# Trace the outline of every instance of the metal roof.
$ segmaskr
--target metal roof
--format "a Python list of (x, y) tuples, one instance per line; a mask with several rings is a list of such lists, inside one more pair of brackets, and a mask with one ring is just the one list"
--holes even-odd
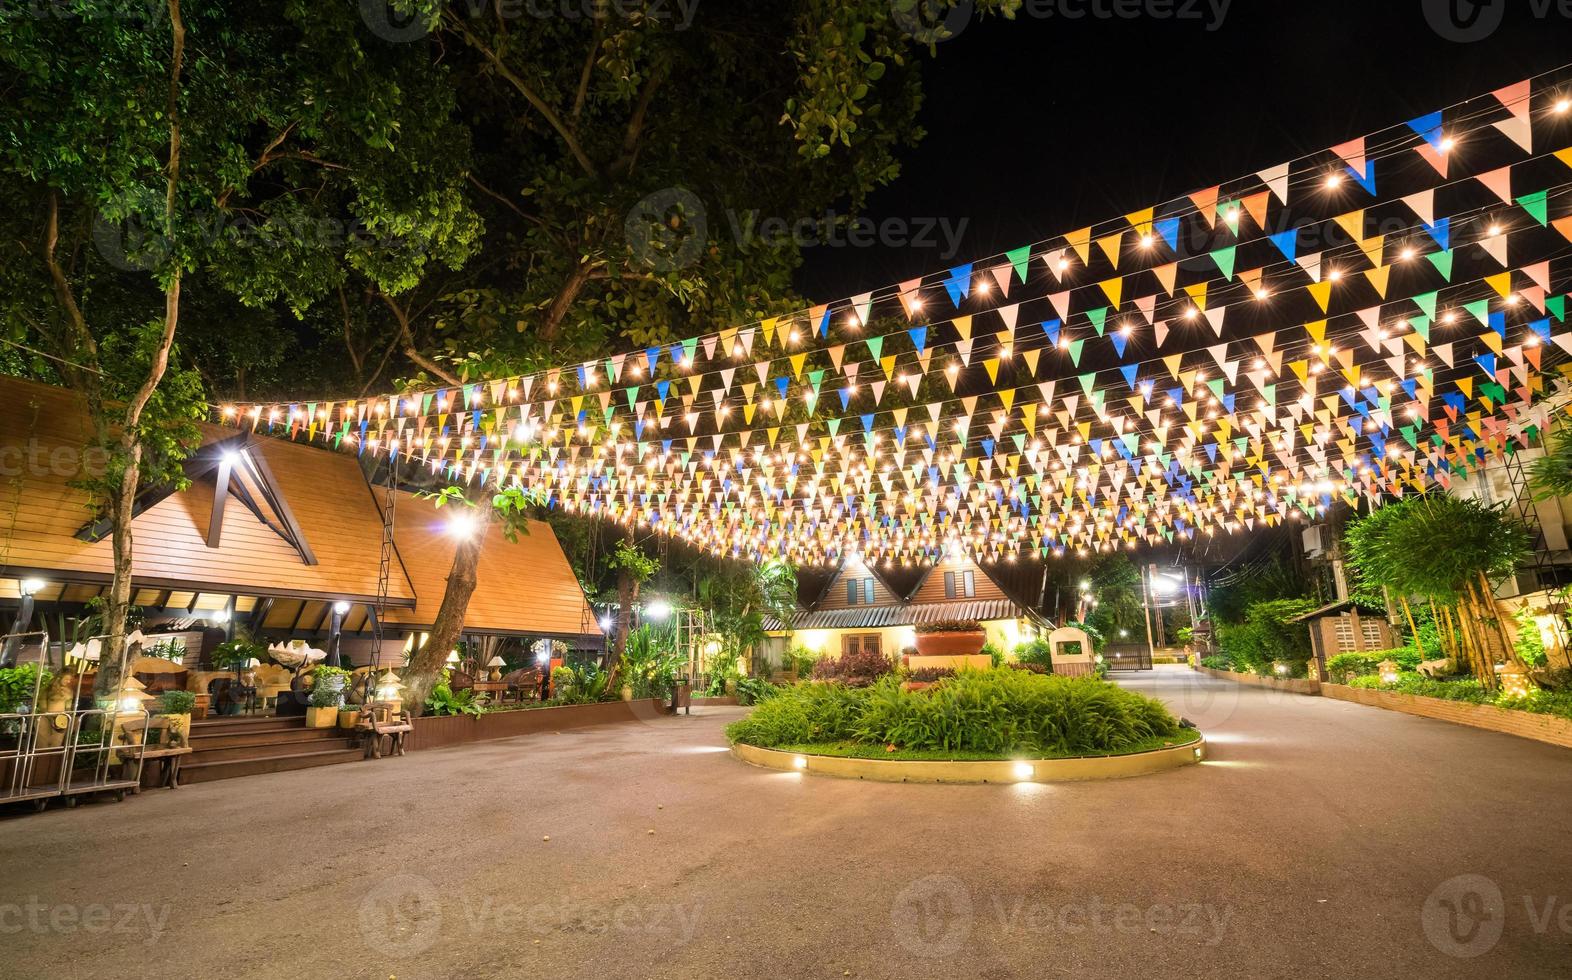
[(957, 620), (991, 621), (1034, 617), (1028, 610), (1007, 599), (958, 602), (890, 605), (806, 611), (796, 614), (789, 626), (768, 618), (764, 625), (766, 630), (774, 632), (810, 629), (865, 629), (914, 625)]

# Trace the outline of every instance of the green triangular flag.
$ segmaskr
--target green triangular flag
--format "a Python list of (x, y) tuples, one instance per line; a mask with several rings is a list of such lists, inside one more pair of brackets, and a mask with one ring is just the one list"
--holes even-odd
[(1565, 321), (1566, 296), (1562, 296), (1546, 298), (1546, 304), (1547, 308), (1555, 317), (1559, 321)]
[(1445, 251), (1427, 254), (1426, 257), (1449, 283), (1452, 279), (1454, 250), (1449, 249)]
[(1079, 380), (1084, 392), (1090, 396), (1096, 379), (1096, 372), (1079, 374)]
[(1547, 189), (1517, 198), (1517, 203), (1544, 228), (1548, 225), (1548, 208), (1547, 203), (1548, 193)]
[(1005, 253), (1005, 257), (1012, 265), (1016, 274), (1022, 283), (1026, 282), (1028, 275), (1028, 266), (1030, 254), (1030, 246), (1024, 246)]
[(1109, 311), (1107, 307), (1101, 307), (1086, 311), (1085, 315), (1092, 323), (1096, 331), (1097, 335), (1101, 337), (1105, 335), (1106, 321)]
[(1212, 258), (1224, 276), (1230, 280), (1234, 278), (1235, 259), (1237, 246), (1230, 246), (1225, 248), (1216, 250), (1210, 253)]
[(1424, 316), (1417, 316), (1412, 318), (1408, 321), (1413, 330), (1427, 342), (1430, 340), (1430, 329), (1432, 321), (1430, 317)]
[(1068, 349), (1074, 366), (1078, 367), (1085, 341), (1083, 340), (1075, 340), (1070, 342)]
[(874, 360), (880, 359), (882, 352), (883, 336), (868, 337), (865, 342)]
[(1438, 292), (1431, 292), (1425, 294), (1414, 296), (1413, 300), (1426, 314), (1429, 318), (1433, 319), (1436, 316)]
[(1489, 299), (1482, 299), (1463, 304), (1464, 309), (1478, 320), (1482, 324), (1488, 323), (1489, 307)]
[(690, 364), (694, 363), (695, 359), (698, 342), (698, 338), (691, 338), (683, 340), (684, 356), (685, 361)]

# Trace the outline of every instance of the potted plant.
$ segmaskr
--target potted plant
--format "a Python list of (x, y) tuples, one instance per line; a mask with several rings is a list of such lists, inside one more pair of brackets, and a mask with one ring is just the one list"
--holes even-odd
[(314, 669), (309, 706), (306, 710), (306, 725), (311, 728), (332, 728), (338, 723), (339, 709), (343, 702), (343, 693), (348, 672), (344, 669), (320, 665)]
[(358, 726), (362, 712), (362, 705), (343, 704), (338, 709), (338, 727), (342, 729), (352, 729)]
[(166, 740), (168, 747), (174, 748), (185, 747), (188, 743), (192, 713), (196, 700), (196, 694), (187, 691), (173, 690), (164, 692), (161, 697), (160, 713), (166, 720), (165, 729), (167, 733)]
[(980, 623), (975, 620), (953, 620), (918, 625), (915, 630), (918, 655), (924, 656), (968, 656), (980, 654), (986, 642), (986, 635)]

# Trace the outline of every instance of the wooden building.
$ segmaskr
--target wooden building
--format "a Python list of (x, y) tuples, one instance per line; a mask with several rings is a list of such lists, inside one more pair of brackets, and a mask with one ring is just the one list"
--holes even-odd
[(1007, 653), (1049, 625), (1033, 608), (1035, 597), (1027, 598), (1020, 587), (1006, 588), (1001, 570), (990, 571), (967, 556), (954, 556), (920, 567), (897, 567), (870, 564), (848, 557), (824, 580), (803, 577), (807, 592), (802, 609), (787, 623), (773, 621), (767, 624), (784, 645), (796, 645), (815, 653), (836, 656), (850, 652), (874, 650), (894, 659), (916, 645), (916, 628), (921, 624), (970, 619), (981, 623), (990, 643)]
[[(204, 628), (243, 624), (261, 640), (314, 642), (325, 636), (336, 608), (343, 615), (342, 651), (354, 664), (396, 664), (434, 620), (457, 543), (447, 531), (446, 513), (406, 492), (395, 493), (381, 650), (373, 650), (372, 638), (383, 552), (385, 492), (369, 486), (354, 455), (202, 424), (202, 447), (183, 463), (188, 487), (148, 487), (138, 498), (135, 517), (134, 604), (142, 608), (148, 627), (189, 631), (187, 663), (197, 666)], [(76, 615), (110, 583), (113, 562), (107, 522), (99, 520), (79, 482), (102, 470), (102, 455), (83, 448), (92, 442), (86, 411), (75, 392), (0, 377), (0, 611), (8, 624), (25, 584), (38, 606), (35, 623)], [(601, 630), (549, 525), (536, 522), (513, 544), (494, 527), (488, 536), (466, 625), (468, 638), (561, 639), (578, 646), (601, 645)]]

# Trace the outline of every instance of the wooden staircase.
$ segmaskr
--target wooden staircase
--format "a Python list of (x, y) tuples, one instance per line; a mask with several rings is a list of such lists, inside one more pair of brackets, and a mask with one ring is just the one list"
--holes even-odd
[(193, 721), (190, 734), (192, 753), (181, 766), (180, 781), (184, 784), (315, 767), (357, 761), (365, 757), (360, 739), (340, 728), (306, 728), (304, 717), (239, 717)]

